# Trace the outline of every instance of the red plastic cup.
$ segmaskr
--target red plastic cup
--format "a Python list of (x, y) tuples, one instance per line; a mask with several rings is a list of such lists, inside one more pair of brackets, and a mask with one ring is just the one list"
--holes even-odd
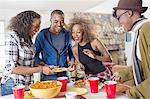
[(98, 89), (99, 79), (98, 77), (90, 77), (88, 80), (90, 84), (90, 87), (91, 93), (98, 93)]
[(65, 92), (67, 88), (67, 79), (69, 78), (65, 77), (59, 77), (56, 79), (62, 83), (62, 87), (60, 91), (61, 92)]
[(14, 99), (24, 99), (25, 86), (16, 86), (11, 89), (13, 89)]
[(105, 83), (106, 92), (107, 96), (108, 99), (114, 99), (116, 95), (116, 86), (117, 82), (115, 81), (107, 81), (103, 82)]

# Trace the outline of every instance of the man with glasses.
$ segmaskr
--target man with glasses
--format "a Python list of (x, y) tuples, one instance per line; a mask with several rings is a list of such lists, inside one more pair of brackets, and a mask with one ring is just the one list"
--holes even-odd
[(131, 33), (135, 33), (134, 41), (132, 51), (132, 66), (124, 67), (127, 69), (124, 69), (118, 72), (114, 73), (113, 78), (114, 76), (113, 80), (119, 81), (123, 83), (124, 82), (129, 80), (134, 79), (134, 83), (135, 85), (128, 90), (126, 91), (130, 98), (135, 99), (149, 99), (150, 97), (149, 88), (150, 90), (150, 21), (143, 16), (141, 14), (145, 12), (146, 11), (148, 7), (142, 7), (142, 1), (140, 0), (120, 0), (118, 4), (118, 6), (113, 8), (114, 10), (113, 16), (115, 17), (124, 28), (127, 31)]
[(128, 10), (124, 12), (118, 16), (116, 16), (116, 18), (119, 22), (121, 16), (128, 12)]

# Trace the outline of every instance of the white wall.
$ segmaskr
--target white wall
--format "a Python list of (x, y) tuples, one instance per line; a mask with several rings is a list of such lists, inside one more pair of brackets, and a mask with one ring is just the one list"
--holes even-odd
[[(94, 13), (92, 12), (97, 13), (101, 13), (112, 14), (113, 10), (113, 7), (116, 7), (118, 3), (119, 0), (106, 0), (104, 1), (98, 5), (92, 8), (91, 8), (85, 12), (91, 12)], [(148, 8), (148, 10), (143, 14), (147, 17), (150, 18), (150, 0), (143, 0), (143, 6), (147, 6)]]
[[(9, 23), (9, 20), (14, 16), (22, 11), (22, 10), (18, 10), (4, 9), (0, 9), (0, 20), (4, 20), (5, 22), (5, 27), (7, 27)], [(50, 14), (50, 12), (48, 11), (38, 11), (34, 10), (42, 16), (42, 17), (41, 21), (42, 19), (41, 28), (48, 25), (49, 18), (48, 18)], [(24, 11), (25, 10), (23, 10), (23, 11)], [(48, 20), (47, 21), (47, 19), (48, 19)], [(6, 30), (7, 32), (7, 29)]]

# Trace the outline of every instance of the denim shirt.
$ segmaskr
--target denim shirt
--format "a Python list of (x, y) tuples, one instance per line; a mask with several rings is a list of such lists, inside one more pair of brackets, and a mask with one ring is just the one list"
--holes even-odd
[[(35, 63), (38, 64), (42, 61), (46, 64), (51, 65), (62, 67), (68, 67), (67, 62), (67, 57), (68, 55), (70, 59), (73, 58), (73, 54), (71, 49), (72, 47), (71, 41), (71, 37), (70, 32), (64, 29), (61, 30), (63, 31), (60, 31), (65, 33), (65, 43), (63, 42), (58, 42), (60, 43), (64, 43), (64, 47), (62, 51), (60, 52), (57, 51), (57, 50), (52, 43), (52, 35), (50, 31), (49, 32), (49, 28), (47, 28), (42, 30), (41, 30), (37, 36), (35, 42), (36, 52), (35, 59)], [(41, 53), (41, 59), (39, 56)]]

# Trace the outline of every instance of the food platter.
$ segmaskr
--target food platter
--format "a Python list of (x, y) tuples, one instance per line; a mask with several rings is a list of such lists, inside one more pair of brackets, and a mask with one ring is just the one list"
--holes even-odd
[(67, 68), (54, 68), (53, 71), (56, 72), (62, 72), (67, 71)]
[(63, 68), (59, 67), (61, 68), (54, 68), (53, 71), (57, 73), (58, 72), (71, 71), (75, 70), (73, 69), (75, 68)]

